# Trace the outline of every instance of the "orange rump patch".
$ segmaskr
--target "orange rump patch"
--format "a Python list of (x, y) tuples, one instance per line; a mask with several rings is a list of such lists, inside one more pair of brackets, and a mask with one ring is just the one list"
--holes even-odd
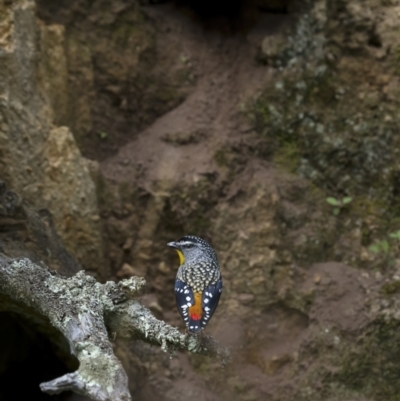
[(189, 307), (189, 317), (194, 320), (200, 320), (202, 316), (203, 312), (202, 307), (202, 293), (195, 293), (194, 296), (195, 303), (194, 304), (192, 307)]

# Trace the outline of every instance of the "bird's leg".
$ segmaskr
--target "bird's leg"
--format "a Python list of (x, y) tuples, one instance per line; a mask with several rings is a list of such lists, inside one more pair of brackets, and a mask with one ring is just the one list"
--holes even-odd
[(198, 335), (198, 345), (196, 349), (196, 353), (199, 350), (202, 344), (203, 340), (203, 331), (202, 329)]

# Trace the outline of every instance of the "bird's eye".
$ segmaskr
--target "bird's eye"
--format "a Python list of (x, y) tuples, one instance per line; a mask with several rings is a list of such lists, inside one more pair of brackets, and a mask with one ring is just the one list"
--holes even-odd
[(193, 247), (193, 245), (192, 244), (188, 244), (187, 243), (186, 248), (190, 248), (189, 249)]

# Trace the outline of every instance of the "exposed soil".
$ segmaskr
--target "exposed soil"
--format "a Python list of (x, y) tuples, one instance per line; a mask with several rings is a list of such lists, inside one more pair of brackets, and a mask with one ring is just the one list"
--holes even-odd
[[(289, 16), (268, 14), (261, 15), (256, 24), (245, 32), (228, 33), (215, 29), (206, 29), (201, 21), (191, 18), (188, 12), (181, 12), (170, 4), (144, 8), (145, 12), (163, 34), (157, 45), (166, 49), (178, 45), (184, 50), (185, 62), (189, 64), (197, 81), (192, 91), (180, 105), (162, 116), (120, 149), (116, 155), (101, 162), (100, 167), (106, 180), (142, 188), (145, 192), (170, 194), (177, 185), (188, 189), (204, 177), (212, 179), (212, 192), (226, 193), (232, 198), (256, 176), (265, 176), (267, 181), (278, 182), (280, 174), (271, 166), (261, 164), (245, 167), (247, 163), (245, 156), (257, 145), (257, 140), (252, 133), (251, 123), (242, 111), (244, 102), (258, 94), (274, 77), (274, 72), (256, 61), (259, 41), (265, 36), (274, 32), (290, 21)], [(284, 373), (293, 361), (293, 356), (306, 333), (309, 323), (307, 315), (283, 305), (276, 304), (263, 308), (260, 315), (225, 319), (217, 314), (208, 331), (226, 343), (240, 350), (233, 365), (226, 369), (232, 383), (227, 387), (223, 379), (224, 375), (217, 363), (201, 367), (204, 361), (179, 355), (179, 372), (165, 375), (160, 373), (160, 368), (153, 367), (156, 371), (149, 378), (142, 391), (141, 399), (185, 400), (189, 397), (204, 400), (218, 400), (232, 397), (232, 388), (241, 393), (249, 387), (261, 396), (270, 395), (276, 391), (277, 381), (288, 385)], [(182, 326), (169, 290), (173, 284), (174, 270), (160, 277), (160, 271), (151, 267), (151, 263), (158, 264), (161, 258), (153, 247), (149, 251), (142, 247), (139, 251), (147, 253), (146, 274), (150, 293), (143, 298), (149, 306), (159, 305), (163, 316), (169, 323)], [(222, 169), (216, 156), (218, 150), (234, 148), (238, 158), (237, 175), (233, 182), (228, 169)], [(206, 381), (213, 383), (212, 389), (193, 369), (193, 364), (200, 370), (206, 369)], [(154, 232), (139, 234), (139, 240), (144, 237), (154, 242)], [(168, 264), (176, 265), (175, 256), (170, 255)], [(140, 225), (149, 227), (148, 220), (145, 215)], [(128, 261), (137, 268), (141, 263), (136, 259)], [(164, 240), (165, 233), (156, 235), (160, 241)], [(172, 362), (167, 361), (166, 368), (168, 373)], [(165, 206), (161, 206), (160, 213), (165, 212)], [(246, 293), (241, 297), (246, 303)], [(162, 357), (157, 352), (155, 359)], [(117, 227), (123, 222), (112, 225)]]
[[(246, 119), (240, 116), (240, 107), (242, 102), (262, 88), (266, 80), (271, 78), (271, 73), (255, 61), (256, 46), (250, 46), (246, 36), (241, 33), (225, 35), (217, 31), (207, 30), (169, 5), (154, 7), (147, 7), (146, 12), (154, 21), (159, 30), (164, 33), (158, 46), (165, 48), (175, 47), (177, 42), (184, 51), (185, 62), (189, 63), (196, 77), (196, 86), (183, 103), (164, 115), (139, 134), (136, 139), (120, 149), (117, 156), (104, 161), (101, 165), (102, 170), (106, 177), (127, 182), (137, 175), (138, 165), (144, 173), (143, 179), (150, 187), (154, 181), (173, 179), (176, 183), (183, 180), (192, 183), (195, 175), (216, 174), (215, 151), (227, 143), (234, 143), (246, 137), (242, 136), (252, 130)], [(267, 33), (255, 30), (250, 34), (263, 36)], [(278, 25), (273, 16), (269, 18)], [(269, 25), (264, 22), (263, 26)]]
[[(256, 62), (259, 40), (290, 22), (289, 16), (266, 14), (260, 16), (257, 23), (245, 33), (239, 32), (228, 35), (216, 29), (207, 29), (171, 5), (145, 8), (146, 14), (153, 20), (159, 31), (165, 33), (157, 45), (167, 48), (179, 45), (184, 51), (185, 59), (197, 78), (193, 90), (179, 106), (166, 113), (120, 149), (116, 155), (101, 162), (101, 172), (107, 180), (137, 187), (155, 195), (164, 193), (167, 199), (176, 186), (183, 188), (191, 187), (204, 177), (212, 181), (212, 192), (223, 194), (232, 208), (241, 204), (240, 193), (249, 183), (261, 180), (280, 190), (280, 216), (289, 222), (300, 221), (304, 214), (311, 214), (304, 202), (297, 203), (296, 192), (300, 181), (295, 183), (271, 165), (264, 162), (248, 163), (249, 155), (257, 148), (263, 153), (263, 143), (258, 143), (252, 132), (251, 122), (242, 112), (244, 102), (254, 97), (274, 80), (275, 71)], [(228, 292), (223, 295), (229, 298), (239, 296), (239, 302), (249, 305), (235, 317), (232, 310), (225, 319), (222, 312), (217, 314), (207, 331), (237, 349), (234, 362), (223, 371), (218, 365), (197, 358), (180, 355), (177, 362), (164, 361), (164, 368), (159, 367), (159, 361), (149, 368), (150, 375), (141, 392), (141, 399), (185, 400), (189, 397), (204, 400), (239, 399), (284, 399), (285, 395), (296, 393), (305, 371), (313, 370), (312, 346), (317, 332), (323, 327), (334, 343), (344, 331), (349, 338), (362, 329), (366, 323), (365, 295), (371, 282), (363, 279), (361, 273), (339, 264), (325, 263), (306, 270), (295, 267), (294, 283), (280, 285), (279, 291), (284, 292), (294, 285), (303, 298), (309, 298), (310, 305), (289, 307), (290, 302), (281, 300), (252, 310), (254, 296), (244, 293), (238, 294), (230, 283), (234, 278), (227, 272)], [(144, 302), (162, 310), (161, 316), (170, 323), (182, 326), (169, 290), (173, 284), (174, 270), (164, 274), (150, 266), (162, 262), (158, 247), (140, 248), (146, 255), (145, 271), (151, 294), (145, 295)], [(138, 238), (156, 242), (166, 240), (166, 229), (139, 233)], [(220, 161), (216, 155), (219, 149), (234, 149), (233, 161)], [(296, 241), (311, 228), (293, 229), (288, 232)], [(225, 164), (236, 164), (235, 176), (230, 175), (230, 168), (220, 168)], [(147, 228), (154, 215), (150, 213), (149, 220), (145, 215), (140, 224)], [(292, 375), (300, 354), (303, 358), (297, 375)], [(169, 206), (167, 201), (158, 208), (160, 215)], [(129, 262), (136, 267), (141, 266), (137, 257)], [(184, 224), (176, 229), (177, 234), (184, 230)], [(177, 264), (171, 255), (168, 264)], [(157, 352), (154, 358), (158, 360), (161, 356)], [(153, 209), (148, 204), (146, 213)], [(329, 330), (334, 327), (335, 337)]]
[[(56, 122), (70, 127), (84, 156), (96, 161), (91, 172), (96, 182), (106, 255), (113, 279), (141, 274), (147, 281), (147, 294), (142, 298), (156, 316), (184, 329), (175, 306), (172, 291), (177, 265), (176, 255), (168, 250), (165, 243), (188, 233), (206, 237), (216, 249), (223, 269), (224, 291), (221, 303), (206, 331), (234, 349), (234, 359), (228, 367), (195, 355), (180, 354), (172, 358), (159, 350), (136, 343), (129, 345), (116, 341), (116, 351), (131, 378), (130, 389), (137, 400), (257, 400), (296, 401), (324, 399), (328, 401), (397, 400), (397, 367), (391, 348), (397, 349), (399, 320), (395, 310), (400, 272), (397, 253), (373, 254), (367, 249), (377, 230), (378, 213), (367, 197), (335, 211), (325, 201), (331, 190), (337, 196), (348, 195), (349, 189), (336, 185), (352, 161), (338, 162), (336, 148), (364, 137), (346, 129), (350, 103), (340, 103), (357, 72), (370, 63), (380, 71), (387, 46), (377, 33), (372, 15), (363, 8), (347, 7), (340, 1), (327, 4), (271, 1), (196, 2), (120, 1), (115, 2), (80, 0), (58, 2), (38, 0), (38, 16), (46, 25), (61, 24), (65, 30), (64, 56), (68, 61), (68, 105), (64, 120)], [(387, 111), (379, 109), (379, 93), (368, 104), (363, 118), (380, 121)], [(300, 167), (311, 160), (310, 165), (328, 175), (298, 174)], [(324, 135), (335, 117), (342, 136), (337, 146), (335, 132)], [(348, 15), (355, 15), (356, 27), (341, 38), (342, 25), (349, 29)], [(361, 160), (369, 160), (372, 142), (367, 141)], [(313, 78), (327, 69), (331, 74), (314, 83)], [(320, 140), (325, 153), (313, 149), (314, 140)], [(389, 77), (378, 89), (390, 93)], [(301, 7), (314, 13), (293, 13), (294, 7)], [(324, 25), (326, 14), (339, 24)], [(378, 166), (385, 167), (384, 157), (374, 157)], [(365, 179), (367, 169), (354, 163)], [(318, 132), (318, 117), (327, 130)], [(359, 58), (347, 55), (356, 48)], [(306, 112), (315, 105), (314, 116)], [(375, 374), (385, 368), (385, 376)]]

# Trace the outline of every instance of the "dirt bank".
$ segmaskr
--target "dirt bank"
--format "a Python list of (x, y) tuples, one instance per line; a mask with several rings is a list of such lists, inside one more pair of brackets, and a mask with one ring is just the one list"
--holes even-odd
[[(398, 201), (399, 63), (399, 7), (396, 2), (292, 1), (215, 2), (95, 1), (56, 2), (37, 0), (37, 64), (28, 68), (38, 73), (38, 97), (48, 112), (44, 123), (64, 134), (74, 156), (68, 171), (58, 177), (78, 176), (73, 167), (84, 173), (78, 187), (87, 189), (88, 210), (83, 221), (96, 235), (95, 247), (106, 259), (97, 273), (107, 278), (121, 278), (133, 274), (144, 275), (149, 286), (143, 300), (159, 318), (184, 329), (175, 307), (172, 288), (177, 266), (176, 256), (167, 249), (166, 243), (185, 234), (197, 234), (209, 240), (218, 252), (224, 277), (224, 291), (221, 304), (206, 331), (235, 348), (234, 362), (224, 368), (205, 358), (180, 354), (173, 358), (139, 343), (128, 345), (116, 339), (116, 351), (130, 375), (130, 389), (138, 400), (185, 400), (189, 397), (201, 400), (397, 400), (399, 395), (397, 354), (399, 316), (397, 312), (400, 259), (397, 239), (388, 235), (400, 229)], [(77, 191), (49, 178), (51, 170), (38, 169), (34, 183), (46, 182), (45, 195), (62, 186), (70, 196)], [(65, 157), (49, 150), (42, 158), (53, 167)], [(46, 207), (54, 211), (61, 198), (54, 195)], [(73, 134), (74, 142), (69, 141), (66, 129), (57, 127), (66, 125)], [(73, 233), (58, 229), (67, 242)], [(24, 196), (32, 202), (34, 192), (25, 191)], [(15, 185), (24, 188), (25, 181), (14, 179)], [(86, 268), (84, 255), (79, 258)]]

